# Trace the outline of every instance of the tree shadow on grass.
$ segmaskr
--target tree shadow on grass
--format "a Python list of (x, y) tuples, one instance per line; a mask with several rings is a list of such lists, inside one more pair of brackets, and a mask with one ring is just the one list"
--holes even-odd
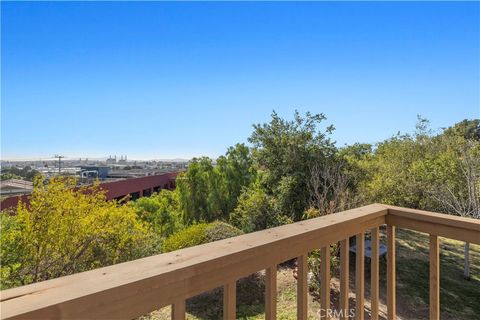
[[(447, 262), (442, 261), (441, 257), (440, 268), (440, 304), (442, 315), (442, 319), (478, 319), (480, 312), (480, 281), (473, 279), (469, 281), (463, 279), (463, 268)], [(409, 300), (411, 310), (417, 310), (419, 314), (423, 314), (423, 318), (428, 319), (429, 291), (429, 262), (421, 259), (403, 259), (397, 262), (397, 286), (402, 300), (404, 298)]]
[[(406, 230), (399, 230), (398, 235), (397, 249), (398, 257), (396, 262), (397, 278), (397, 303), (401, 304), (403, 308), (397, 308), (397, 314), (408, 319), (428, 319), (429, 315), (429, 262), (428, 235)], [(463, 278), (463, 246), (462, 242), (454, 243), (441, 240), (440, 249), (440, 297), (441, 319), (479, 319), (480, 311), (480, 280), (474, 277), (468, 281)], [(472, 267), (472, 273), (477, 273), (478, 254), (475, 247), (471, 249)], [(381, 273), (382, 283), (386, 278), (385, 267), (383, 264)]]
[[(237, 281), (237, 319), (245, 319), (252, 316), (260, 314), (264, 312), (264, 296), (265, 288), (264, 277), (261, 273), (256, 273)], [(200, 319), (222, 319), (223, 315), (223, 288), (220, 287), (193, 297), (187, 300), (187, 312)]]

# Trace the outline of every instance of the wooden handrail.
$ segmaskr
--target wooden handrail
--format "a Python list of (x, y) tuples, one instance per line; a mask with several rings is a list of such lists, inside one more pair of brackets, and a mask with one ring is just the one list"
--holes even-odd
[(469, 218), (420, 210), (384, 205), (389, 210), (386, 219), (387, 224), (435, 235), (476, 244), (480, 244), (480, 220)]
[[(272, 273), (277, 264), (292, 258), (305, 256), (310, 251), (328, 246), (339, 241), (343, 241), (342, 257), (349, 257), (345, 253), (349, 237), (360, 234), (385, 224), (393, 231), (396, 225), (441, 236), (455, 236), (452, 238), (480, 244), (480, 221), (476, 220), (377, 204), (363, 207), (313, 219), (180, 250), (46, 281), (0, 292), (1, 319), (60, 319), (94, 319), (102, 318), (115, 319), (131, 319), (168, 305), (173, 305), (175, 319), (184, 319), (185, 300), (200, 293), (222, 286), (226, 289), (224, 306), (230, 319), (234, 313), (235, 283), (238, 279), (263, 269), (269, 269), (269, 281), (276, 281)], [(388, 290), (390, 305), (393, 309), (389, 320), (395, 317), (394, 265), (387, 261), (393, 287)], [(304, 268), (299, 276), (299, 292), (304, 296), (306, 274)], [(276, 299), (271, 282), (265, 295), (270, 299)], [(300, 299), (299, 316), (306, 318), (304, 300)], [(274, 302), (269, 301), (269, 317), (275, 319)], [(394, 248), (394, 238), (388, 241), (388, 249)], [(387, 256), (394, 262), (394, 251)], [(321, 279), (329, 279), (329, 275), (324, 274)], [(342, 308), (348, 300), (344, 298)], [(343, 269), (343, 275), (349, 277)]]

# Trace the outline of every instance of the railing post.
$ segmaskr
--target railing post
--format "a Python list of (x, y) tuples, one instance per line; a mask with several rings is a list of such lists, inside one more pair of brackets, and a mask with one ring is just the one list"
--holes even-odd
[(394, 320), (396, 317), (396, 284), (395, 280), (396, 276), (395, 267), (395, 226), (387, 225), (387, 314), (388, 320)]
[(430, 311), (430, 320), (438, 320), (440, 317), (440, 304), (439, 300), (440, 296), (440, 281), (439, 276), (440, 272), (439, 267), (440, 267), (439, 254), (439, 241), (438, 236), (434, 235), (430, 235), (430, 250), (429, 254), (430, 260), (429, 272), (430, 274), (429, 279), (430, 293), (430, 297), (429, 301), (430, 303), (429, 307)]
[(330, 246), (326, 246), (321, 248), (321, 263), (320, 267), (321, 279), (321, 300), (320, 319), (329, 319), (330, 299)]
[(174, 320), (185, 320), (186, 304), (185, 300), (180, 300), (171, 305), (171, 319)]
[(340, 241), (340, 303), (339, 307), (341, 314), (341, 319), (344, 320), (349, 319), (348, 314), (349, 316), (349, 238)]
[(265, 320), (276, 320), (277, 291), (277, 265), (274, 265), (266, 269), (265, 277), (266, 277), (265, 305)]
[(223, 319), (226, 320), (231, 320), (236, 319), (236, 281), (233, 281), (229, 283), (224, 285), (223, 292)]
[(356, 320), (364, 320), (364, 232), (356, 235), (356, 274), (355, 278), (356, 286)]
[(297, 320), (306, 320), (308, 312), (308, 283), (307, 279), (308, 271), (308, 263), (307, 259), (308, 257), (308, 253), (305, 254), (297, 258), (298, 263), (297, 282)]
[(379, 228), (377, 227), (371, 230), (371, 239), (370, 243), (371, 249), (371, 287), (370, 291), (371, 299), (371, 320), (378, 320), (379, 314)]

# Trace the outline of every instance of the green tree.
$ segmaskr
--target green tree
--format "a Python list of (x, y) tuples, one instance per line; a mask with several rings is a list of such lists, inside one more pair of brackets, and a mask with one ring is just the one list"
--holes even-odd
[[(378, 144), (372, 152), (364, 153), (349, 149), (345, 157), (349, 162), (359, 180), (357, 192), (366, 195), (366, 202), (381, 202), (401, 206), (443, 212), (476, 218), (480, 217), (480, 141), (478, 133), (480, 129), (480, 120), (465, 120), (447, 128), (439, 134), (433, 135), (428, 126), (428, 121), (419, 117), (415, 134), (397, 135)], [(465, 277), (468, 278), (469, 253), (469, 244), (465, 245)]]
[(11, 173), (2, 173), (1, 176), (0, 180), (4, 181), (5, 180), (17, 179), (21, 179), (21, 177), (15, 174)]
[(217, 179), (214, 176), (213, 164), (211, 159), (205, 157), (198, 159), (194, 158), (189, 164), (186, 172), (179, 175), (176, 180), (176, 188), (178, 191), (180, 208), (185, 224), (191, 224), (195, 222), (208, 221), (214, 221), (217, 217), (217, 213), (212, 212), (212, 205), (209, 205), (209, 197), (212, 198), (210, 187), (211, 187), (213, 181)]
[(12, 167), (4, 169), (1, 170), (2, 176), (2, 180), (6, 180), (14, 178), (17, 179), (24, 178), (25, 180), (32, 181), (39, 173), (37, 170), (33, 169), (29, 166), (26, 166), (22, 168)]
[(218, 157), (215, 166), (212, 160), (208, 158), (193, 159), (189, 164), (187, 171), (177, 178), (177, 190), (179, 197), (179, 205), (184, 220), (187, 225), (196, 222), (210, 222), (216, 220), (228, 220), (230, 214), (237, 205), (237, 200), (243, 188), (248, 187), (255, 179), (256, 173), (252, 166), (252, 160), (249, 148), (242, 144), (238, 144), (233, 147), (229, 148), (225, 156)]
[(246, 233), (270, 228), (285, 224), (292, 222), (290, 218), (280, 213), (277, 207), (275, 198), (266, 194), (264, 190), (260, 186), (258, 182), (249, 188), (244, 190), (239, 198), (237, 207), (235, 208), (230, 217), (230, 223)]
[(446, 129), (444, 132), (445, 135), (453, 136), (462, 137), (466, 140), (473, 140), (480, 141), (480, 119), (476, 119), (470, 120), (466, 119), (461, 121)]
[(235, 146), (229, 148), (225, 156), (222, 156), (217, 159), (217, 165), (215, 168), (217, 175), (220, 179), (217, 189), (221, 191), (221, 198), (217, 200), (220, 204), (220, 210), (224, 219), (228, 219), (228, 215), (233, 211), (237, 204), (237, 200), (243, 189), (251, 185), (251, 183), (255, 180), (256, 172), (252, 165), (253, 162), (249, 148), (243, 144), (236, 144)]
[(357, 167), (356, 172), (358, 175), (358, 192), (364, 194), (367, 202), (377, 202), (407, 207), (418, 208), (424, 208), (429, 206), (425, 190), (421, 186), (413, 171), (417, 163), (423, 161), (428, 150), (431, 146), (429, 140), (417, 138), (416, 136), (398, 134), (391, 138), (377, 144), (375, 149), (372, 154), (360, 157), (358, 159), (350, 158), (350, 163)]
[(263, 172), (262, 186), (267, 194), (276, 197), (280, 211), (294, 220), (301, 220), (304, 211), (308, 208), (310, 193), (308, 187), (312, 165), (323, 163), (335, 155), (336, 151), (334, 144), (328, 136), (333, 130), (333, 126), (329, 126), (322, 130), (319, 125), (327, 118), (322, 114), (314, 114), (308, 113), (303, 117), (296, 110), (293, 121), (283, 120), (277, 113), (273, 112), (269, 123), (254, 125), (254, 130), (249, 140), (253, 145), (253, 155), (257, 168)]
[[(359, 181), (359, 191), (367, 196), (368, 202), (379, 202), (408, 207), (430, 210), (440, 210), (455, 214), (459, 214), (473, 216), (472, 212), (479, 211), (475, 207), (475, 200), (478, 160), (477, 150), (479, 141), (474, 133), (478, 121), (463, 121), (446, 129), (440, 134), (432, 135), (428, 127), (428, 121), (420, 118), (417, 127), (417, 132), (413, 135), (397, 135), (378, 144), (374, 150), (370, 153), (352, 155), (350, 151), (345, 157), (352, 165)], [(450, 203), (457, 203), (461, 208), (447, 207), (445, 202), (448, 198)]]
[(182, 223), (179, 211), (178, 196), (177, 192), (163, 189), (158, 193), (156, 193), (149, 197), (144, 197), (137, 199), (139, 200), (129, 202), (129, 205), (133, 207), (139, 217), (150, 225), (155, 231), (159, 235), (163, 238), (167, 237), (182, 227)]
[[(432, 210), (435, 210), (471, 218), (480, 218), (480, 140), (472, 128), (478, 127), (478, 121), (462, 121), (432, 139), (432, 148), (423, 161), (415, 167), (415, 177), (422, 182), (422, 187), (426, 191)], [(469, 264), (469, 244), (466, 242), (464, 254), (464, 275), (465, 279), (470, 279)]]

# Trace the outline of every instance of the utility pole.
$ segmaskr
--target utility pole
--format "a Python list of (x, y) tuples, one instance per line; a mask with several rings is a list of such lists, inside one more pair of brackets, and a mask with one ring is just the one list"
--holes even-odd
[(54, 158), (58, 158), (58, 172), (60, 176), (61, 170), (61, 159), (66, 157), (62, 156), (63, 155), (57, 155), (57, 153), (54, 157)]

